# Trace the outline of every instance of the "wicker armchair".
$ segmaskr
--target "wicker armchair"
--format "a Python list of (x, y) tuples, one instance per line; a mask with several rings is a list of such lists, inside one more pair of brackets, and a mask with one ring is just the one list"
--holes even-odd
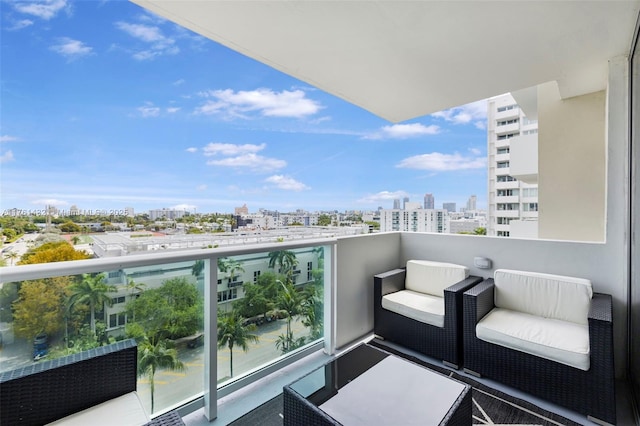
[(615, 381), (613, 345), (612, 301), (611, 295), (594, 293), (588, 315), (588, 323), (590, 368), (586, 371), (544, 358), (496, 344), (489, 343), (476, 337), (476, 324), (494, 308), (494, 279), (488, 279), (464, 293), (464, 370), (470, 373), (489, 378), (586, 415), (592, 420), (602, 424), (616, 424)]
[(386, 309), (382, 305), (382, 298), (386, 295), (405, 289), (406, 268), (400, 268), (383, 273), (374, 276), (374, 334), (386, 340), (435, 358), (456, 369), (462, 365), (462, 311), (463, 293), (474, 285), (481, 281), (482, 277), (470, 276), (444, 289), (444, 326), (440, 327), (420, 321)]
[[(136, 391), (137, 379), (137, 345), (133, 339), (127, 340), (52, 360), (47, 360), (24, 367), (0, 373), (0, 425), (40, 425), (52, 422), (120, 396)], [(150, 421), (147, 425), (184, 425), (178, 413), (173, 411)], [(113, 419), (117, 424), (117, 412)]]

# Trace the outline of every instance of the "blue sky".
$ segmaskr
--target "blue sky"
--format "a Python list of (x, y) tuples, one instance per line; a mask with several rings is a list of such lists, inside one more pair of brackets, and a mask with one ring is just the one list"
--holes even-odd
[(409, 197), (411, 201), (422, 202), (425, 192), (434, 194), (437, 209), (445, 202), (457, 202), (460, 208), (473, 193), (478, 196), (478, 208), (486, 207), (486, 101), (482, 101), (396, 124), (392, 123), (191, 32), (126, 1), (1, 1), (0, 135), (0, 208), (41, 209), (49, 203), (64, 211), (72, 205), (84, 210), (118, 210), (130, 205), (139, 213), (149, 209), (177, 207), (199, 212), (230, 212), (246, 203), (252, 213), (261, 208), (277, 210), (367, 210), (392, 207), (394, 198)]

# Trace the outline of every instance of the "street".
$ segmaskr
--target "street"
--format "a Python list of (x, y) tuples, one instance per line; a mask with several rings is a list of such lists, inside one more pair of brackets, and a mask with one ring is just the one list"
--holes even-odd
[[(157, 371), (154, 377), (155, 387), (155, 411), (178, 403), (204, 390), (204, 367), (203, 346), (194, 349), (190, 349), (186, 347), (179, 349), (179, 358), (185, 364), (186, 370), (182, 372), (162, 370)], [(234, 347), (233, 354), (233, 370), (236, 377), (258, 366), (266, 363), (280, 356), (281, 352), (276, 348), (275, 343), (279, 335), (286, 333), (286, 320), (282, 319), (258, 327), (254, 334), (259, 335), (259, 343), (249, 343), (249, 351), (243, 352), (241, 348)], [(228, 348), (218, 349), (218, 382), (228, 379), (230, 374), (230, 354)], [(138, 381), (138, 392), (147, 412), (151, 412), (150, 388), (148, 378), (141, 377)], [(296, 338), (306, 335), (307, 329), (298, 321), (293, 321), (292, 330)]]

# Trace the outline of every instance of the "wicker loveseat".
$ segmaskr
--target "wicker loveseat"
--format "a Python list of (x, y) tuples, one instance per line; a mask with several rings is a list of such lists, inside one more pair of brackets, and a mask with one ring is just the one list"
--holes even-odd
[[(87, 413), (91, 420), (87, 424), (87, 417), (72, 417), (72, 424), (113, 425), (123, 425), (125, 413), (117, 408), (108, 407), (100, 410), (98, 415), (92, 415), (91, 410), (114, 401), (129, 398), (126, 402), (139, 401), (135, 393), (137, 381), (137, 346), (134, 340), (131, 339), (52, 360), (46, 360), (24, 367), (0, 373), (0, 425), (41, 425)], [(154, 419), (140, 422), (141, 425), (184, 425), (178, 413), (173, 411)]]
[(482, 278), (469, 275), (468, 268), (454, 264), (421, 260), (411, 260), (406, 263), (406, 268), (396, 269), (374, 276), (374, 333), (379, 337), (440, 360), (446, 364), (455, 368), (461, 367), (462, 357), (462, 296), (465, 291), (480, 282)]
[(492, 379), (586, 415), (593, 421), (606, 424), (616, 424), (615, 379), (613, 345), (612, 299), (610, 295), (593, 293), (590, 281), (578, 278), (513, 270), (495, 270), (494, 278), (486, 280), (464, 293), (464, 368), (467, 372)]

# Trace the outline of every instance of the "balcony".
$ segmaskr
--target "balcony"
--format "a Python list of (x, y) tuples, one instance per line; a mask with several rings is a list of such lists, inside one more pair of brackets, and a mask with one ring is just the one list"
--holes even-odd
[[(424, 257), (424, 253), (430, 253), (429, 258), (467, 265), (473, 275), (489, 277), (492, 271), (473, 267), (473, 258), (480, 254), (493, 260), (494, 264), (506, 265), (517, 264), (523, 269), (538, 270), (540, 257), (561, 258), (567, 251), (583, 262), (549, 264), (549, 271), (593, 279), (597, 291), (618, 292), (609, 278), (613, 271), (605, 272), (601, 266), (587, 260), (596, 253), (607, 253), (606, 245), (493, 238), (477, 238), (435, 234), (394, 232), (299, 243), (270, 244), (222, 250), (189, 250), (142, 256), (132, 256), (3, 268), (1, 272), (4, 283), (107, 271), (117, 268), (125, 270), (163, 267), (174, 272), (180, 268), (203, 288), (205, 346), (185, 351), (189, 356), (199, 352), (201, 368), (190, 367), (185, 379), (189, 386), (181, 386), (179, 381), (169, 386), (157, 386), (155, 415), (177, 408), (191, 424), (201, 424), (202, 415), (224, 419), (237, 414), (240, 408), (229, 408), (237, 404), (247, 410), (254, 406), (248, 399), (230, 404), (226, 402), (230, 394), (242, 395), (271, 373), (278, 371), (279, 381), (259, 391), (268, 399), (281, 391), (282, 382), (290, 381), (348, 347), (354, 342), (371, 336), (373, 325), (371, 306), (372, 275), (403, 265), (408, 259)], [(324, 248), (324, 338), (281, 356), (276, 352), (269, 358), (251, 362), (251, 352), (234, 354), (237, 363), (231, 378), (224, 349), (216, 350), (216, 343), (210, 340), (219, 326), (216, 312), (228, 309), (224, 302), (216, 302), (216, 292), (217, 270), (207, 267), (221, 258), (243, 259), (278, 250), (308, 253), (318, 247)], [(618, 333), (616, 357), (620, 375), (624, 362), (623, 337)], [(200, 279), (192, 276), (192, 265), (199, 260), (205, 260), (206, 266)], [(623, 309), (618, 305), (616, 322), (620, 328), (624, 322)], [(216, 383), (209, 383), (205, 371), (215, 372)], [(5, 341), (2, 357), (11, 349), (13, 343)], [(137, 386), (143, 395), (147, 386), (143, 379)], [(291, 363), (295, 360), (300, 360), (295, 369)], [(205, 391), (209, 386), (210, 395), (205, 399)], [(206, 399), (219, 403), (206, 405)], [(3, 360), (2, 369), (11, 365)], [(251, 268), (245, 264), (247, 277)], [(250, 400), (259, 405), (255, 397)], [(30, 358), (21, 361), (32, 362)]]
[(538, 184), (538, 141), (537, 134), (519, 136), (513, 139), (510, 146), (510, 163), (511, 175), (519, 180), (529, 184)]

